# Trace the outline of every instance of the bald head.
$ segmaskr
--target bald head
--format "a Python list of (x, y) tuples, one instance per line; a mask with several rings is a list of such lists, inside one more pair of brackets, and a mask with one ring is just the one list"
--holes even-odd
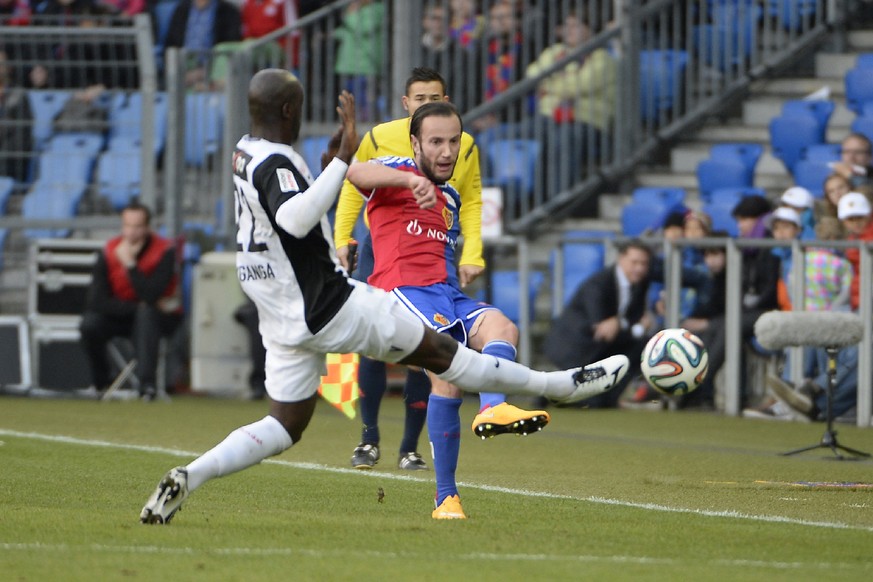
[(303, 88), (297, 78), (287, 70), (279, 69), (265, 69), (255, 74), (250, 83), (248, 97), (252, 128), (251, 134), (255, 137), (260, 137), (282, 143), (292, 143), (297, 140), (299, 133), (303, 100)]

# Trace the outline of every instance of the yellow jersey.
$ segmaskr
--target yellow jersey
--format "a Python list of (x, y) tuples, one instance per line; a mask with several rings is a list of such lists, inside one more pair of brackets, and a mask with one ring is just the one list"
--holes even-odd
[[(460, 193), (461, 203), (459, 215), (461, 231), (464, 241), (459, 264), (485, 267), (481, 234), (482, 205), (481, 194), (481, 179), (478, 148), (472, 136), (464, 131), (462, 135), (460, 153), (452, 176), (448, 182)], [(355, 161), (364, 162), (378, 157), (389, 156), (414, 157), (409, 134), (410, 118), (406, 117), (377, 125), (364, 136), (355, 155)], [(335, 243), (337, 247), (347, 245), (365, 201), (353, 184), (346, 180), (343, 185), (336, 211), (334, 230)]]

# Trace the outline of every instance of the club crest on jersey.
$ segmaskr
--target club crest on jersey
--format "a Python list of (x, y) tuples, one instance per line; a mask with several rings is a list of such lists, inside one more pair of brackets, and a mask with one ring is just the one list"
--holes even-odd
[(451, 230), (454, 220), (454, 214), (451, 209), (447, 207), (443, 207), (442, 212), (443, 217), (446, 225), (447, 230)]
[(283, 192), (299, 191), (299, 187), (296, 179), (292, 171), (286, 168), (277, 168), (276, 172), (279, 182), (280, 190)]
[(233, 155), (232, 161), (233, 173), (243, 179), (247, 179), (246, 172), (246, 168), (252, 157), (239, 150), (236, 150)]
[(407, 233), (411, 234), (415, 236), (418, 236), (422, 234), (423, 230), (419, 223), (417, 219), (412, 219), (408, 224), (406, 229)]
[(433, 316), (433, 320), (438, 324), (442, 326), (446, 326), (450, 323), (448, 319), (443, 315), (439, 313), (435, 313)]

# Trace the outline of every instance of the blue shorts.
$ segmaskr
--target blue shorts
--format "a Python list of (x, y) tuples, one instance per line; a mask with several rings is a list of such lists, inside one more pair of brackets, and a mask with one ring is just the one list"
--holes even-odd
[(444, 283), (438, 283), (424, 287), (406, 286), (395, 288), (392, 293), (414, 314), (427, 326), (441, 333), (446, 333), (464, 345), (467, 345), (467, 339), (473, 325), (478, 316), (485, 311), (497, 308), (489, 304), (471, 299), (454, 286)]

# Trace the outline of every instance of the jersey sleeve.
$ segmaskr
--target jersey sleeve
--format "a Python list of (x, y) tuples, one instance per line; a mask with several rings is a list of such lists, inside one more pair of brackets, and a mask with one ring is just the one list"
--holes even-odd
[(261, 203), (269, 213), (271, 217), (275, 217), (278, 208), (286, 201), (300, 192), (303, 186), (302, 176), (287, 157), (279, 155), (273, 155), (260, 164), (253, 176), (252, 182), (262, 197)]
[[(334, 226), (334, 241), (336, 247), (346, 246), (351, 238), (356, 223), (364, 204), (364, 199), (357, 188), (345, 179), (339, 198), (336, 211)], [(365, 162), (373, 158), (377, 155), (375, 142), (372, 129), (360, 143), (355, 155), (355, 162)]]
[(459, 167), (456, 173), (459, 178), (457, 182), (457, 189), (460, 195), (461, 201), (459, 216), (461, 231), (464, 241), (459, 264), (484, 267), (483, 246), (481, 233), (482, 221), (482, 191), (479, 154), (478, 147), (471, 138), (469, 144), (460, 152), (458, 161)]

